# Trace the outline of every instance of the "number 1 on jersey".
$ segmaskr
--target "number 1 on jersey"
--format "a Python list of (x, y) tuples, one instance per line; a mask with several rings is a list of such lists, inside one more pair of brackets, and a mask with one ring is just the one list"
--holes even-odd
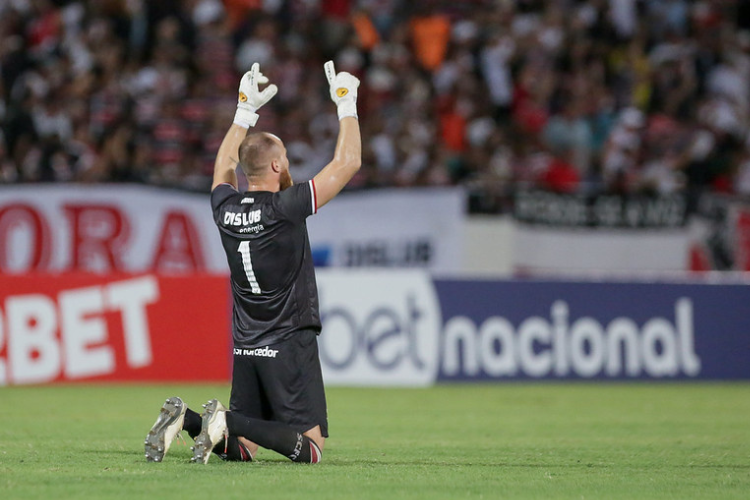
[(240, 243), (238, 250), (242, 257), (242, 261), (244, 270), (253, 294), (261, 294), (261, 290), (258, 283), (253, 270), (250, 252), (250, 246), (249, 241), (244, 241)]

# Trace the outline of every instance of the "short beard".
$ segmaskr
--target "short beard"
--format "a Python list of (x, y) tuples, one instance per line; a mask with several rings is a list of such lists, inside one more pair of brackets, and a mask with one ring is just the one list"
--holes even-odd
[(280, 186), (280, 190), (284, 190), (292, 186), (293, 185), (293, 181), (288, 169), (280, 173), (280, 180), (279, 178)]

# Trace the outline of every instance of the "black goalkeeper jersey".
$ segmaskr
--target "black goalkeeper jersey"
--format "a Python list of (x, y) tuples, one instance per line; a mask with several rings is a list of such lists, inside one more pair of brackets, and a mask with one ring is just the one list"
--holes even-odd
[(232, 324), (234, 348), (251, 348), (274, 344), (287, 339), (301, 329), (312, 329), (319, 332), (321, 328), (317, 287), (305, 218), (316, 212), (315, 186), (312, 180), (275, 193), (259, 191), (240, 193), (228, 184), (219, 185), (212, 191), (211, 198), (214, 220), (218, 227), (230, 269), (233, 300), (233, 319)]

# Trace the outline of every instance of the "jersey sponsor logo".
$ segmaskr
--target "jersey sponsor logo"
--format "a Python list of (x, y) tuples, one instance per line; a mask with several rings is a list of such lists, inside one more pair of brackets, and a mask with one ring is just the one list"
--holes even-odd
[(238, 230), (239, 233), (247, 234), (250, 233), (257, 233), (264, 230), (266, 228), (261, 224), (253, 226), (245, 227), (244, 227)]
[(239, 226), (246, 226), (260, 222), (261, 216), (261, 210), (257, 209), (249, 212), (241, 212), (237, 213), (228, 211), (224, 213), (223, 223), (224, 225)]
[(247, 348), (234, 348), (234, 355), (274, 358), (275, 358), (279, 352), (279, 350), (272, 349), (267, 346), (263, 348), (245, 349)]
[(240, 203), (243, 204), (253, 204), (254, 202), (254, 198), (252, 197), (246, 197), (242, 199)]

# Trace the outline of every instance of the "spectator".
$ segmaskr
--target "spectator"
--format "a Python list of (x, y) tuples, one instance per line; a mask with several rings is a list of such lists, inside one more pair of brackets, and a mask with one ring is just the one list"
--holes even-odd
[[(518, 189), (545, 189), (575, 193), (691, 192), (714, 191), (749, 194), (750, 120), (750, 39), (745, 2), (692, 2), (685, 0), (578, 0), (571, 2), (528, 0), (485, 0), (409, 2), (405, 0), (284, 1), (280, 0), (15, 0), (0, 2), (0, 178), (3, 183), (44, 181), (143, 182), (202, 190), (210, 183), (211, 163), (226, 121), (220, 102), (234, 99), (234, 81), (254, 62), (262, 63), (272, 80), (285, 82), (263, 117), (263, 128), (287, 136), (294, 178), (305, 178), (323, 166), (314, 144), (330, 150), (332, 116), (326, 110), (326, 83), (315, 71), (328, 58), (359, 77), (365, 163), (349, 189), (395, 186), (463, 184), (473, 192), (478, 206), (494, 210), (505, 206), (501, 198)], [(184, 104), (179, 114), (173, 104), (176, 100)]]
[(411, 20), (410, 25), (411, 37), (416, 58), (421, 67), (429, 71), (434, 71), (438, 69), (443, 62), (448, 46), (449, 38), (451, 27), (449, 19), (443, 14), (431, 12), (427, 9), (424, 13), (416, 16)]
[(567, 152), (571, 163), (578, 171), (580, 176), (589, 171), (592, 143), (592, 133), (590, 127), (583, 114), (583, 102), (577, 99), (569, 99), (563, 106), (562, 112), (552, 117), (547, 123), (543, 131), (544, 141), (550, 149), (557, 153)]

